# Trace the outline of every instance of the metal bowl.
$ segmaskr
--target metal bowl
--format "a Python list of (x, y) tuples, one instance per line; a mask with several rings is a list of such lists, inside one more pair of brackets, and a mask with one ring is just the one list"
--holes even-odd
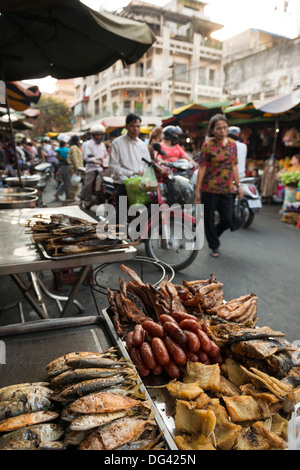
[(36, 203), (38, 200), (38, 190), (33, 188), (19, 188), (0, 188), (0, 209), (5, 209), (28, 208), (32, 208), (36, 207)]
[[(21, 182), (27, 187), (36, 187), (36, 186), (39, 182), (41, 178), (41, 176), (39, 175), (25, 175), (21, 176)], [(12, 187), (19, 187), (20, 185), (20, 181), (18, 177), (8, 177), (4, 179), (4, 184), (6, 184)]]

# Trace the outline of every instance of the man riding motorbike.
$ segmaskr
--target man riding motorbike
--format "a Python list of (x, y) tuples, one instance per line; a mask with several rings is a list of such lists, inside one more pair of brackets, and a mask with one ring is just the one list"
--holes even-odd
[(100, 188), (103, 175), (103, 159), (109, 157), (105, 146), (103, 142), (105, 138), (105, 129), (103, 125), (99, 124), (92, 126), (91, 130), (91, 139), (83, 143), (82, 150), (83, 158), (86, 164), (86, 169), (85, 176), (82, 189), (81, 191), (80, 198), (84, 200), (89, 200), (92, 193), (93, 187), (95, 183), (96, 178), (99, 178), (98, 184), (97, 184)]

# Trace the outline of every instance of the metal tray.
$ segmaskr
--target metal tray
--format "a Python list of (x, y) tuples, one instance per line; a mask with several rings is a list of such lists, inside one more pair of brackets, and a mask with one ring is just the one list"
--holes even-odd
[[(173, 443), (176, 431), (174, 416), (174, 411), (175, 402), (168, 390), (163, 386), (171, 380), (168, 376), (163, 374), (160, 376), (156, 376), (150, 375), (150, 376), (141, 378), (142, 381), (147, 391), (153, 402), (155, 408), (161, 417)], [(129, 357), (124, 342), (118, 337), (113, 324), (108, 313), (108, 309), (102, 310), (102, 314), (112, 333), (118, 343), (122, 345), (122, 349), (125, 350), (126, 356)], [(176, 445), (174, 442), (174, 449), (178, 450)]]
[[(105, 316), (88, 316), (80, 318), (52, 319), (0, 327), (0, 388), (9, 385), (25, 382), (32, 382), (49, 381), (45, 368), (48, 363), (65, 354), (76, 351), (89, 351), (98, 352), (106, 350), (113, 346), (118, 346), (120, 353), (120, 357), (130, 358), (122, 342), (117, 336), (110, 321), (108, 323)], [(160, 430), (164, 432), (164, 437), (169, 450), (178, 450), (166, 424), (163, 419), (155, 403), (153, 402), (156, 422)], [(142, 382), (141, 388), (145, 393), (147, 399), (153, 400)]]
[(103, 254), (112, 253), (121, 253), (125, 251), (127, 247), (127, 244), (123, 243), (124, 244), (124, 248), (111, 249), (99, 250), (92, 251), (81, 253), (68, 254), (64, 255), (53, 256), (48, 253), (42, 243), (39, 243), (34, 241), (34, 243), (39, 253), (42, 257), (44, 259), (55, 261), (60, 260), (76, 258), (81, 257), (95, 256), (95, 254), (99, 255)]

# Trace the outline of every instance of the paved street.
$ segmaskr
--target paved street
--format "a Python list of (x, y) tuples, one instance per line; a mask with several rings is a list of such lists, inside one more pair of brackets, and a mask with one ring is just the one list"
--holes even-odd
[[(276, 205), (266, 205), (256, 217), (253, 226), (246, 230), (240, 230), (234, 233), (226, 232), (221, 239), (221, 256), (217, 259), (213, 259), (209, 254), (207, 244), (203, 247), (193, 265), (175, 276), (174, 282), (179, 283), (185, 280), (207, 279), (212, 272), (219, 281), (223, 282), (224, 286), (225, 299), (229, 300), (252, 292), (258, 296), (258, 314), (260, 326), (268, 325), (277, 330), (283, 331), (291, 342), (300, 340), (299, 281), (299, 247), (300, 231), (293, 226), (282, 223), (278, 212), (280, 207)], [(95, 315), (97, 311), (94, 300), (95, 299), (99, 311), (107, 306), (107, 299), (99, 285), (118, 288), (120, 276), (126, 278), (117, 264), (103, 268), (97, 275), (96, 283), (92, 286), (83, 286), (77, 298), (85, 309), (83, 315)], [(1, 309), (22, 297), (9, 277), (2, 277), (0, 286), (1, 304)], [(161, 276), (160, 272), (147, 265), (143, 265), (143, 272), (140, 271), (140, 262), (133, 261), (126, 264), (144, 276), (145, 281), (156, 282)], [(13, 308), (1, 314), (0, 319), (1, 325), (19, 322), (20, 318), (17, 308)], [(51, 207), (62, 203), (51, 203), (55, 185), (53, 181), (49, 181), (47, 190), (44, 196), (44, 203)], [(44, 282), (52, 291), (55, 287), (53, 272), (44, 272)], [(38, 319), (37, 315), (31, 311), (31, 307), (24, 303), (24, 313), (26, 321)], [(51, 317), (58, 316), (58, 310), (53, 301), (46, 300)], [(58, 294), (62, 295), (70, 290), (70, 286), (66, 285)], [(140, 256), (145, 256), (144, 247), (140, 246), (137, 251)], [(71, 312), (71, 316), (78, 316), (78, 309), (74, 306)]]

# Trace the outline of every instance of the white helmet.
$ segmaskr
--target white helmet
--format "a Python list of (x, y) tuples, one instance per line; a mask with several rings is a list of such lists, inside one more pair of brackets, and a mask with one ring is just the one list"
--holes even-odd
[(101, 124), (95, 124), (97, 125), (93, 125), (90, 130), (91, 134), (105, 134), (105, 127)]

